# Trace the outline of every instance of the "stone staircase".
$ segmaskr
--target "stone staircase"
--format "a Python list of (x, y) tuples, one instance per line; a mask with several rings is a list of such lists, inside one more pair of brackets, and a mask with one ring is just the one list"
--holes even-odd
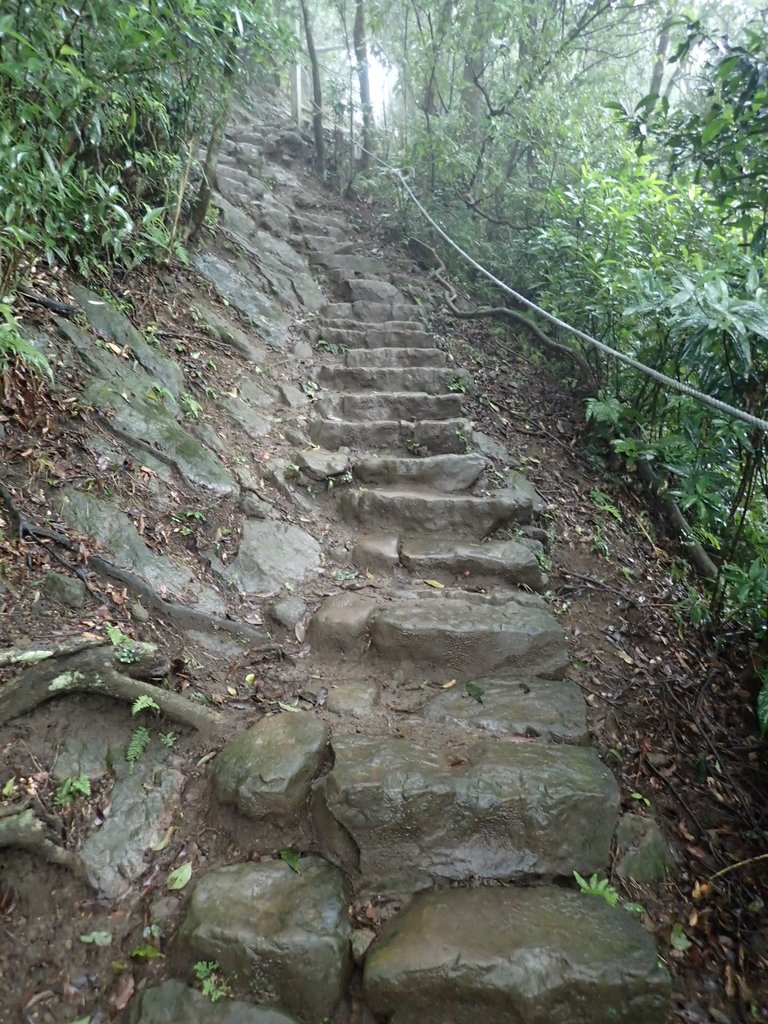
[[(258, 182), (265, 155), (258, 130), (232, 133), (219, 166), (218, 187), (228, 202), (250, 208), (260, 200), (262, 222), (306, 254), (321, 287), (333, 293), (308, 326), (318, 360), (316, 379), (323, 389), (310, 414), (309, 439), (324, 451), (348, 453), (352, 483), (333, 488), (338, 518), (353, 535), (351, 561), (376, 587), (332, 593), (314, 610), (306, 629), (313, 656), (302, 667), (334, 691), (336, 710), (270, 716), (234, 739), (213, 764), (213, 792), (251, 822), (293, 830), (294, 845), (304, 853), (298, 872), (273, 859), (212, 869), (198, 881), (177, 941), (176, 968), (186, 973), (194, 961), (213, 960), (275, 1012), (243, 1007), (238, 1020), (319, 1023), (325, 1020), (418, 1024), (662, 1024), (668, 1012), (669, 982), (641, 925), (628, 912), (575, 891), (571, 873), (606, 872), (620, 808), (617, 783), (588, 743), (584, 703), (576, 686), (561, 680), (568, 662), (564, 633), (542, 595), (548, 582), (540, 564), (541, 544), (526, 534), (540, 505), (532, 486), (513, 473), (494, 488), (485, 458), (472, 450), (472, 428), (461, 407), (472, 380), (438, 348), (420, 307), (394, 282), (385, 262), (364, 253), (351, 225), (312, 206), (285, 217)], [(161, 1008), (188, 1005), (189, 993), (172, 982), (142, 994), (136, 1022), (182, 1020)], [(350, 927), (347, 904), (385, 898), (403, 908), (377, 929)], [(228, 1021), (209, 1005), (203, 1019)]]

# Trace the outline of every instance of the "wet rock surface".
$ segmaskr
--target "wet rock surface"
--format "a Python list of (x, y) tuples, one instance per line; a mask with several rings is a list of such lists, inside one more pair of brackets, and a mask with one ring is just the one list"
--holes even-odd
[(130, 1024), (296, 1024), (295, 1019), (280, 1011), (236, 1001), (226, 1000), (214, 1003), (200, 992), (177, 981), (168, 981), (161, 985), (147, 989), (138, 997), (131, 1014)]
[[(538, 876), (570, 876), (573, 869), (590, 874), (607, 862), (619, 808), (616, 781), (590, 749), (579, 747), (552, 747), (481, 740), (439, 750), (398, 740), (337, 738), (333, 740), (334, 766), (318, 785), (318, 796), (333, 819), (351, 836), (359, 852), (359, 868), (364, 878), (376, 884), (390, 884), (406, 877), (463, 880), (479, 877), (502, 879)], [(331, 851), (336, 843), (329, 835), (326, 848)], [(582, 828), (585, 820), (591, 822), (589, 831)]]
[(242, 733), (226, 746), (215, 760), (212, 773), (213, 788), (217, 799), (234, 806), (248, 818), (268, 819), (279, 824), (284, 824), (299, 817), (306, 805), (311, 782), (319, 768), (329, 735), (328, 727), (308, 711), (266, 717)]
[(332, 1014), (342, 997), (351, 970), (350, 929), (347, 913), (347, 893), (341, 871), (317, 858), (304, 857), (298, 874), (281, 861), (230, 866), (209, 872), (197, 883), (178, 937), (178, 955), (190, 965), (200, 959), (217, 961), (226, 973), (242, 975), (258, 1002), (282, 1007), (306, 1024), (313, 1024)]
[(492, 1021), (520, 1020), (530, 1024), (659, 1024), (666, 1015), (670, 984), (645, 933), (627, 913), (597, 900), (586, 900), (573, 893), (551, 889), (487, 889), (429, 893), (420, 897), (385, 927), (365, 960), (364, 992), (369, 1006), (393, 1024), (482, 1024)]
[(111, 899), (123, 898), (130, 891), (131, 885), (150, 868), (145, 856), (147, 851), (161, 840), (170, 822), (185, 783), (184, 774), (165, 763), (164, 751), (153, 755), (148, 753), (129, 770), (123, 759), (119, 775), (110, 793), (111, 814), (101, 827), (88, 838), (82, 849), (82, 858), (91, 881), (96, 890)]
[(470, 681), (469, 687), (453, 687), (429, 701), (422, 714), (430, 721), (446, 722), (472, 730), (479, 730), (501, 736), (508, 735), (586, 745), (588, 738), (585, 703), (578, 690), (572, 683), (532, 678), (524, 679), (503, 679), (481, 678)]
[(295, 526), (275, 521), (249, 519), (244, 526), (237, 557), (224, 569), (224, 576), (244, 592), (267, 595), (280, 591), (286, 584), (302, 580), (310, 573), (317, 572), (321, 564), (321, 547), (312, 536)]

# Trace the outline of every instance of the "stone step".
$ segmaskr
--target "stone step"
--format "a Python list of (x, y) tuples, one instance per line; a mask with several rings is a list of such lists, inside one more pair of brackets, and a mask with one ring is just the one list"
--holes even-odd
[(392, 392), (419, 392), (431, 394), (447, 394), (455, 387), (456, 393), (467, 392), (471, 385), (471, 379), (467, 371), (423, 366), (407, 367), (340, 367), (322, 366), (319, 373), (318, 381), (326, 386), (340, 391), (355, 392), (370, 390)]
[[(367, 739), (349, 736), (333, 738), (334, 767), (316, 786), (313, 796), (315, 832), (322, 854), (346, 870), (359, 871), (365, 884), (384, 889), (410, 889), (438, 880), (469, 881), (475, 878), (502, 880), (560, 877), (571, 878), (573, 869), (587, 875), (606, 869), (620, 807), (618, 784), (591, 747), (528, 744), (482, 736), (460, 745), (429, 743), (422, 736), (417, 743), (390, 737)], [(350, 836), (356, 848), (357, 863), (350, 863), (342, 844)]]
[(341, 240), (348, 240), (351, 232), (350, 229), (345, 230), (340, 227), (324, 224), (308, 216), (292, 212), (290, 216), (290, 223), (293, 230), (298, 234), (303, 236), (310, 235), (324, 235)]
[(408, 570), (424, 578), (461, 577), (468, 583), (476, 583), (482, 580), (502, 580), (510, 584), (526, 586), (536, 591), (545, 591), (549, 579), (542, 571), (534, 549), (528, 545), (515, 540), (475, 543), (437, 537), (422, 537), (408, 536), (401, 539), (399, 547), (399, 562)]
[(310, 257), (310, 265), (322, 267), (327, 270), (340, 271), (350, 275), (358, 274), (362, 276), (386, 278), (387, 274), (387, 265), (384, 261), (370, 257), (353, 254), (338, 254), (327, 252), (317, 252)]
[(342, 276), (344, 298), (352, 302), (359, 301), (390, 302), (403, 304), (407, 302), (406, 297), (393, 285), (385, 281), (377, 279), (358, 278)]
[(509, 524), (524, 524), (530, 521), (532, 513), (532, 499), (521, 489), (513, 488), (496, 491), (491, 497), (483, 497), (445, 493), (426, 488), (408, 487), (353, 488), (344, 492), (340, 502), (341, 512), (346, 522), (363, 530), (393, 528), (400, 533), (427, 533), (445, 537), (466, 537), (484, 539), (500, 528)]
[(464, 419), (425, 420), (417, 422), (394, 420), (352, 420), (321, 418), (313, 418), (308, 425), (311, 442), (329, 450), (335, 450), (343, 446), (371, 451), (417, 451), (429, 454), (463, 453), (466, 448), (466, 437), (470, 428), (468, 421)]
[[(318, 1022), (332, 1017), (347, 988), (352, 968), (349, 940), (348, 887), (340, 871), (316, 856), (301, 857), (300, 871), (293, 871), (281, 860), (234, 864), (205, 872), (195, 882), (175, 944), (177, 963), (192, 980), (195, 962), (216, 960), (225, 976), (248, 979), (251, 995), (272, 1006), (276, 1004), (306, 1022)], [(260, 1024), (284, 1024), (283, 1013), (276, 1015), (265, 1006)], [(212, 1018), (205, 1013), (201, 1016), (185, 1016), (178, 1021), (208, 1023)], [(238, 1014), (235, 1003), (226, 1023), (245, 1022), (249, 1019)], [(158, 1015), (154, 1024), (176, 1019)]]
[(320, 316), (328, 320), (336, 320), (341, 319), (376, 324), (380, 324), (390, 321), (410, 321), (419, 322), (414, 319), (420, 316), (421, 308), (415, 305), (392, 302), (357, 301), (349, 303), (332, 303), (325, 306), (320, 310)]
[(527, 678), (482, 678), (470, 680), (471, 689), (458, 685), (440, 692), (423, 708), (422, 715), (427, 721), (446, 724), (474, 733), (482, 732), (504, 737), (516, 736), (551, 742), (586, 745), (590, 742), (586, 719), (586, 703), (579, 688), (572, 682)]
[(313, 235), (309, 234), (304, 236), (305, 247), (311, 252), (318, 253), (337, 254), (342, 255), (354, 250), (354, 243), (340, 241), (339, 239), (325, 235)]
[(416, 349), (435, 351), (434, 337), (421, 329), (417, 323), (406, 323), (401, 327), (384, 323), (380, 326), (360, 324), (353, 321), (321, 321), (317, 335), (327, 342), (350, 349), (375, 350), (383, 348), (388, 350), (402, 348), (412, 351)]
[(451, 493), (469, 490), (478, 480), (489, 464), (483, 456), (476, 454), (456, 454), (417, 458), (377, 457), (373, 456), (363, 458), (353, 463), (352, 470), (356, 478), (365, 484), (395, 485), (404, 484), (428, 487), (437, 491)]
[(353, 420), (367, 419), (416, 421), (422, 418), (429, 420), (442, 420), (460, 417), (463, 402), (461, 394), (442, 394), (434, 395), (421, 392), (371, 392), (333, 394), (325, 396), (316, 403), (316, 411), (320, 417)]
[(370, 349), (359, 346), (351, 349), (345, 354), (345, 365), (349, 368), (359, 368), (363, 369), (419, 367), (444, 368), (447, 363), (447, 354), (437, 348), (423, 347), (407, 347), (403, 348), (393, 347), (374, 348)]
[(389, 1024), (559, 1024), (661, 1024), (668, 1019), (671, 989), (669, 977), (661, 967), (652, 941), (639, 922), (624, 910), (568, 890), (548, 886), (533, 888), (494, 887), (441, 890), (418, 895), (403, 911), (388, 921), (366, 956), (362, 993), (372, 1013)]
[(453, 676), (460, 681), (473, 679), (479, 675), (530, 675), (558, 679), (568, 665), (563, 630), (541, 598), (533, 594), (506, 591), (483, 595), (454, 590), (436, 592), (412, 588), (376, 600), (353, 593), (327, 598), (310, 621), (308, 635), (313, 647), (322, 652), (343, 652), (347, 657), (377, 654), (389, 662), (416, 671), (423, 677), (445, 682)]

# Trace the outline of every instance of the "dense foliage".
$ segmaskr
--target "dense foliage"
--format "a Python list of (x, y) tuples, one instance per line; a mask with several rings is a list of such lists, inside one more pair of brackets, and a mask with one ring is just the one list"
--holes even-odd
[(72, 265), (87, 277), (117, 263), (128, 266), (169, 253), (183, 256), (179, 230), (183, 204), (197, 145), (207, 145), (209, 129), (227, 108), (235, 79), (261, 61), (278, 61), (288, 42), (269, 0), (247, 0), (236, 7), (224, 0), (137, 0), (128, 4), (105, 0), (18, 0), (4, 6), (0, 21), (0, 300), (5, 319), (0, 329), (0, 354), (11, 345), (13, 326), (7, 316), (9, 296), (34, 259), (42, 258), (52, 265)]

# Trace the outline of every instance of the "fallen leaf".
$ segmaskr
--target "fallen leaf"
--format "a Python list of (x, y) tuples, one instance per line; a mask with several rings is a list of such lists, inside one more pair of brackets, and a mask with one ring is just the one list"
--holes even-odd
[(171, 840), (176, 827), (170, 825), (160, 840), (150, 848), (154, 852), (160, 852), (167, 848)]
[(456, 685), (457, 681), (455, 678), (441, 685), (441, 689), (449, 689)]
[(300, 874), (300, 866), (301, 854), (286, 848), (279, 851), (279, 856), (289, 867), (293, 871), (298, 874)]
[(209, 752), (201, 757), (196, 763), (196, 767), (200, 767), (203, 766), (213, 759), (217, 755), (217, 751), (214, 750)]
[(670, 942), (673, 948), (680, 952), (684, 952), (691, 948), (692, 943), (686, 936), (682, 923), (678, 922), (673, 925), (670, 938)]
[(169, 874), (166, 884), (166, 888), (171, 891), (181, 890), (186, 887), (190, 880), (192, 875), (192, 866), (190, 862), (185, 862)]
[(479, 703), (482, 704), (485, 691), (481, 687), (474, 683), (468, 681), (465, 685), (467, 694)]
[(234, 697), (237, 696), (237, 692), (236, 688), (233, 687), (228, 685), (226, 688), (229, 695)]
[(437, 589), (444, 589), (444, 585), (438, 581), (431, 579), (423, 580), (424, 584), (430, 587)]
[(101, 947), (109, 946), (112, 942), (112, 937), (111, 933), (104, 931), (93, 931), (79, 936), (80, 941), (86, 944), (92, 944)]
[(119, 976), (110, 999), (111, 1004), (115, 1010), (120, 1011), (126, 1007), (134, 992), (135, 986), (133, 975), (129, 972), (125, 972)]

